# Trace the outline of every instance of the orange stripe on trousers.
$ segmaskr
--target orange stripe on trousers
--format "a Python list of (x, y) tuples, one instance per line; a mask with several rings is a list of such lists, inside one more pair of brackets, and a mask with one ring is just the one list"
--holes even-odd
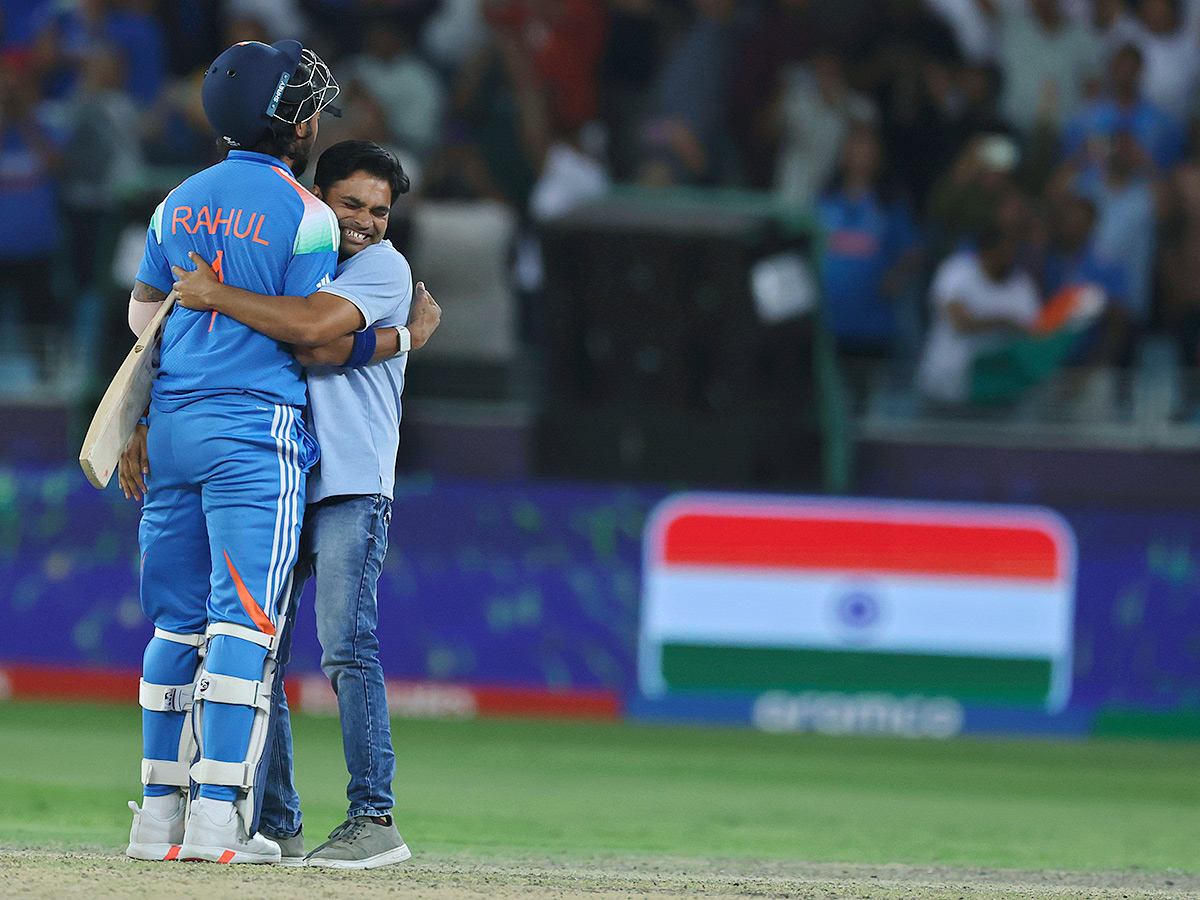
[(260, 605), (253, 598), (230, 559), (227, 552), (223, 550), (224, 556), (240, 600), (246, 612), (257, 627), (264, 633), (270, 635), (275, 635), (275, 627), (264, 612)]

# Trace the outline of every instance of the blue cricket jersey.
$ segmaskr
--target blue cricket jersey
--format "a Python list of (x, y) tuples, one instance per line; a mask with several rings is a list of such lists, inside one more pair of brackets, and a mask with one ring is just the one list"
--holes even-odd
[(898, 324), (893, 303), (884, 295), (881, 284), (885, 274), (918, 240), (916, 225), (904, 204), (884, 202), (873, 192), (857, 197), (841, 192), (827, 194), (820, 200), (817, 211), (820, 223), (826, 237), (820, 260), (821, 272), (829, 328), (837, 339), (848, 341), (886, 341), (896, 336)]
[[(194, 251), (211, 265), (223, 282), (261, 294), (277, 296), (308, 296), (329, 281), (336, 270), (339, 229), (334, 213), (295, 180), (283, 161), (264, 154), (234, 149), (225, 160), (188, 178), (168, 195), (153, 214), (137, 279), (169, 294), (174, 282), (171, 265), (194, 269), (187, 252)], [(153, 385), (152, 401), (157, 408), (170, 410), (203, 397), (244, 392), (274, 403), (303, 407), (307, 401), (303, 371), (288, 347), (226, 316), (177, 307), (168, 319), (162, 342), (160, 369)]]

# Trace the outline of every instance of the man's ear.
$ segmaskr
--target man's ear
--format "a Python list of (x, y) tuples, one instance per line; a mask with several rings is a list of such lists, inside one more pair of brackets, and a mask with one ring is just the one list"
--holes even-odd
[(323, 193), (318, 185), (314, 184), (310, 189), (311, 193), (318, 199), (323, 200)]

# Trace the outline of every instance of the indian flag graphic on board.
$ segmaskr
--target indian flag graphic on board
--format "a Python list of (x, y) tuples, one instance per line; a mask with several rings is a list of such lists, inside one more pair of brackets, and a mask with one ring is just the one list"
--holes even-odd
[(1067, 522), (1043, 508), (684, 493), (663, 502), (652, 515), (644, 537), (644, 577), (639, 643), (639, 682), (649, 698), (676, 691), (879, 691), (947, 695), (980, 704), (1042, 706), (1056, 712), (1069, 700), (1072, 672), (1075, 540)]

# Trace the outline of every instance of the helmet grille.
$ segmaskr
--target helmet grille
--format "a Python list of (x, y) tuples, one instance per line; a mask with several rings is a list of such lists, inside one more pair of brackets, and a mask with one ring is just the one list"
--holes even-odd
[(273, 117), (289, 124), (297, 124), (307, 120), (330, 104), (340, 94), (340, 89), (327, 64), (312, 51), (306, 48), (302, 53), (301, 60), (283, 91)]

